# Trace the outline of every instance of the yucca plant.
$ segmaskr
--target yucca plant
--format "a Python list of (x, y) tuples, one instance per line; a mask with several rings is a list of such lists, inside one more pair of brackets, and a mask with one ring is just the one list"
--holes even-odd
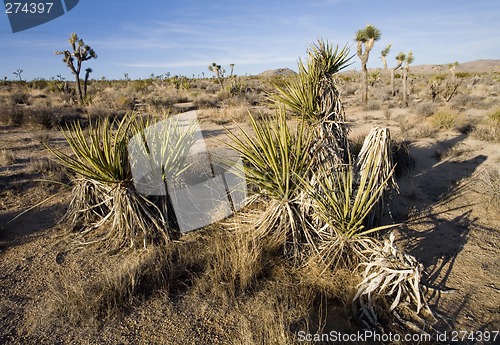
[(367, 226), (366, 220), (380, 199), (393, 172), (381, 184), (377, 184), (377, 176), (372, 174), (369, 169), (362, 170), (357, 177), (354, 167), (350, 165), (337, 166), (336, 171), (327, 171), (323, 169), (317, 174), (314, 183), (306, 180), (302, 180), (304, 190), (308, 192), (308, 197), (311, 201), (311, 212), (313, 227), (317, 236), (317, 255), (314, 259), (318, 258), (324, 263), (325, 269), (348, 268), (352, 269), (367, 258), (367, 253), (377, 241), (371, 236), (373, 233), (395, 226), (389, 225), (374, 227)]
[(321, 147), (315, 155), (319, 160), (318, 164), (328, 164), (332, 167), (337, 164), (345, 163), (348, 159), (349, 151), (348, 130), (343, 106), (341, 102), (340, 93), (335, 82), (335, 74), (349, 66), (349, 62), (353, 56), (349, 56), (349, 49), (345, 45), (340, 51), (338, 46), (334, 49), (328, 41), (320, 40), (316, 43), (311, 45), (307, 52), (308, 56), (306, 64), (299, 58), (298, 67), (298, 75), (282, 87), (276, 86), (278, 93), (270, 96), (271, 100), (279, 106), (284, 106), (293, 113), (298, 115), (311, 122), (321, 143)]
[(258, 123), (253, 115), (249, 114), (250, 122), (254, 132), (253, 136), (249, 134), (240, 127), (238, 134), (227, 132), (231, 141), (230, 146), (242, 156), (245, 165), (244, 172), (247, 181), (260, 199), (265, 201), (265, 210), (256, 223), (257, 232), (260, 236), (267, 237), (281, 245), (287, 250), (292, 247), (292, 257), (298, 258), (300, 245), (307, 243), (312, 243), (311, 235), (307, 230), (305, 223), (304, 207), (304, 195), (301, 190), (301, 179), (310, 176), (312, 163), (310, 157), (315, 142), (314, 131), (309, 128), (305, 121), (300, 121), (294, 131), (287, 121), (285, 111), (282, 109), (277, 112), (276, 118), (266, 117)]
[(134, 184), (137, 190), (157, 205), (165, 216), (171, 227), (177, 227), (175, 213), (173, 209), (171, 196), (168, 192), (170, 188), (182, 187), (183, 182), (182, 175), (193, 165), (187, 161), (190, 151), (197, 140), (201, 138), (201, 133), (197, 136), (195, 122), (184, 123), (181, 118), (182, 114), (175, 117), (166, 117), (161, 121), (154, 121), (150, 119), (139, 119), (136, 123), (135, 129), (136, 135), (130, 139), (128, 146), (131, 167), (133, 172), (148, 171), (148, 177), (144, 181), (138, 176), (134, 176)]
[(48, 147), (59, 162), (75, 174), (72, 196), (65, 218), (69, 220), (74, 227), (82, 227), (81, 232), (84, 237), (84, 243), (93, 243), (97, 241), (103, 241), (112, 247), (119, 247), (126, 246), (135, 247), (140, 243), (144, 246), (149, 242), (159, 240), (166, 242), (170, 239), (163, 215), (155, 204), (139, 193), (134, 188), (128, 156), (127, 144), (130, 134), (134, 133), (135, 117), (126, 116), (120, 121), (110, 121), (108, 118), (89, 123), (87, 134), (78, 122), (68, 126), (63, 132), (65, 138), (71, 149), (71, 155), (57, 149)]

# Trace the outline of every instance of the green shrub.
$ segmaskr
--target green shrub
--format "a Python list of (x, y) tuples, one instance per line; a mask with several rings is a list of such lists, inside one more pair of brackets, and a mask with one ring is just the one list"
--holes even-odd
[(441, 129), (452, 129), (460, 127), (464, 123), (464, 119), (462, 115), (456, 110), (448, 108), (440, 108), (431, 118), (431, 122), (434, 127)]
[(498, 107), (492, 111), (488, 116), (492, 121), (498, 124), (500, 124), (500, 107)]

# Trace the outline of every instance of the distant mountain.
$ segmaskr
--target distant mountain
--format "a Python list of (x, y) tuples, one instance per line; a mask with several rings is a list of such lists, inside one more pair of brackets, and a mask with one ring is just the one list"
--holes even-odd
[[(500, 60), (488, 59), (482, 59), (458, 64), (455, 70), (457, 72), (485, 72), (496, 71), (500, 72)], [(442, 72), (448, 71), (448, 67), (451, 63), (436, 65), (419, 65), (411, 66), (411, 71), (418, 73), (436, 73), (440, 68)]]
[(281, 68), (279, 69), (267, 70), (261, 73), (260, 75), (263, 76), (287, 76), (294, 75), (298, 74), (294, 71), (288, 68)]

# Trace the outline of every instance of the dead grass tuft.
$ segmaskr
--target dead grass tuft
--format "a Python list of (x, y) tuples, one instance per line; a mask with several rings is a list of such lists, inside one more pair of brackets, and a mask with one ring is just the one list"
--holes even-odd
[(16, 158), (12, 151), (6, 149), (2, 149), (0, 152), (0, 165), (3, 166), (8, 166), (13, 164), (16, 162)]
[(486, 198), (488, 203), (498, 209), (500, 209), (500, 169), (495, 169), (490, 169), (481, 171), (478, 175), (477, 181), (477, 185), (479, 190)]
[[(108, 266), (103, 266), (103, 262), (95, 262), (102, 270), (92, 273), (81, 267), (81, 263), (73, 262), (66, 274), (55, 274), (50, 285), (50, 296), (45, 307), (53, 318), (63, 318), (73, 325), (91, 324), (118, 316), (127, 309), (159, 289), (168, 290), (170, 282), (171, 264), (171, 254), (164, 249), (157, 247), (150, 247), (124, 256), (114, 258), (113, 262), (108, 262)], [(94, 260), (98, 261), (104, 258), (95, 255)], [(90, 280), (84, 273), (93, 275)], [(88, 261), (87, 265), (93, 263)]]

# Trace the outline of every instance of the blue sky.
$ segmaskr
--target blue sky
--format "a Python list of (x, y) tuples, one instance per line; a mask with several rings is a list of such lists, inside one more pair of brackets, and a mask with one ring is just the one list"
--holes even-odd
[[(398, 51), (413, 51), (416, 64), (443, 64), (456, 61), (465, 62), (480, 59), (500, 59), (500, 1), (496, 0), (371, 1), (361, 0), (293, 0), (213, 1), (191, 0), (163, 1), (144, 1), (80, 0), (79, 4), (70, 12), (48, 23), (22, 32), (12, 33), (6, 13), (0, 13), (0, 77), (14, 78), (13, 72), (23, 68), (23, 79), (48, 78), (61, 74), (67, 78), (73, 78), (68, 69), (54, 51), (69, 49), (68, 37), (74, 31), (97, 52), (98, 59), (89, 61), (83, 66), (93, 68), (93, 78), (121, 79), (127, 72), (131, 78), (147, 78), (153, 73), (159, 75), (167, 72), (189, 76), (211, 75), (207, 67), (212, 61), (227, 67), (234, 62), (236, 75), (257, 74), (267, 69), (286, 67), (296, 69), (297, 58), (304, 56), (307, 46), (319, 38), (327, 39), (334, 44), (352, 45), (351, 53), (355, 53), (354, 33), (367, 24), (373, 24), (381, 30), (382, 36), (375, 46), (370, 56), (369, 67), (381, 67), (380, 52), (388, 43), (393, 45), (388, 61), (391, 66)], [(358, 58), (353, 67), (359, 68)]]

